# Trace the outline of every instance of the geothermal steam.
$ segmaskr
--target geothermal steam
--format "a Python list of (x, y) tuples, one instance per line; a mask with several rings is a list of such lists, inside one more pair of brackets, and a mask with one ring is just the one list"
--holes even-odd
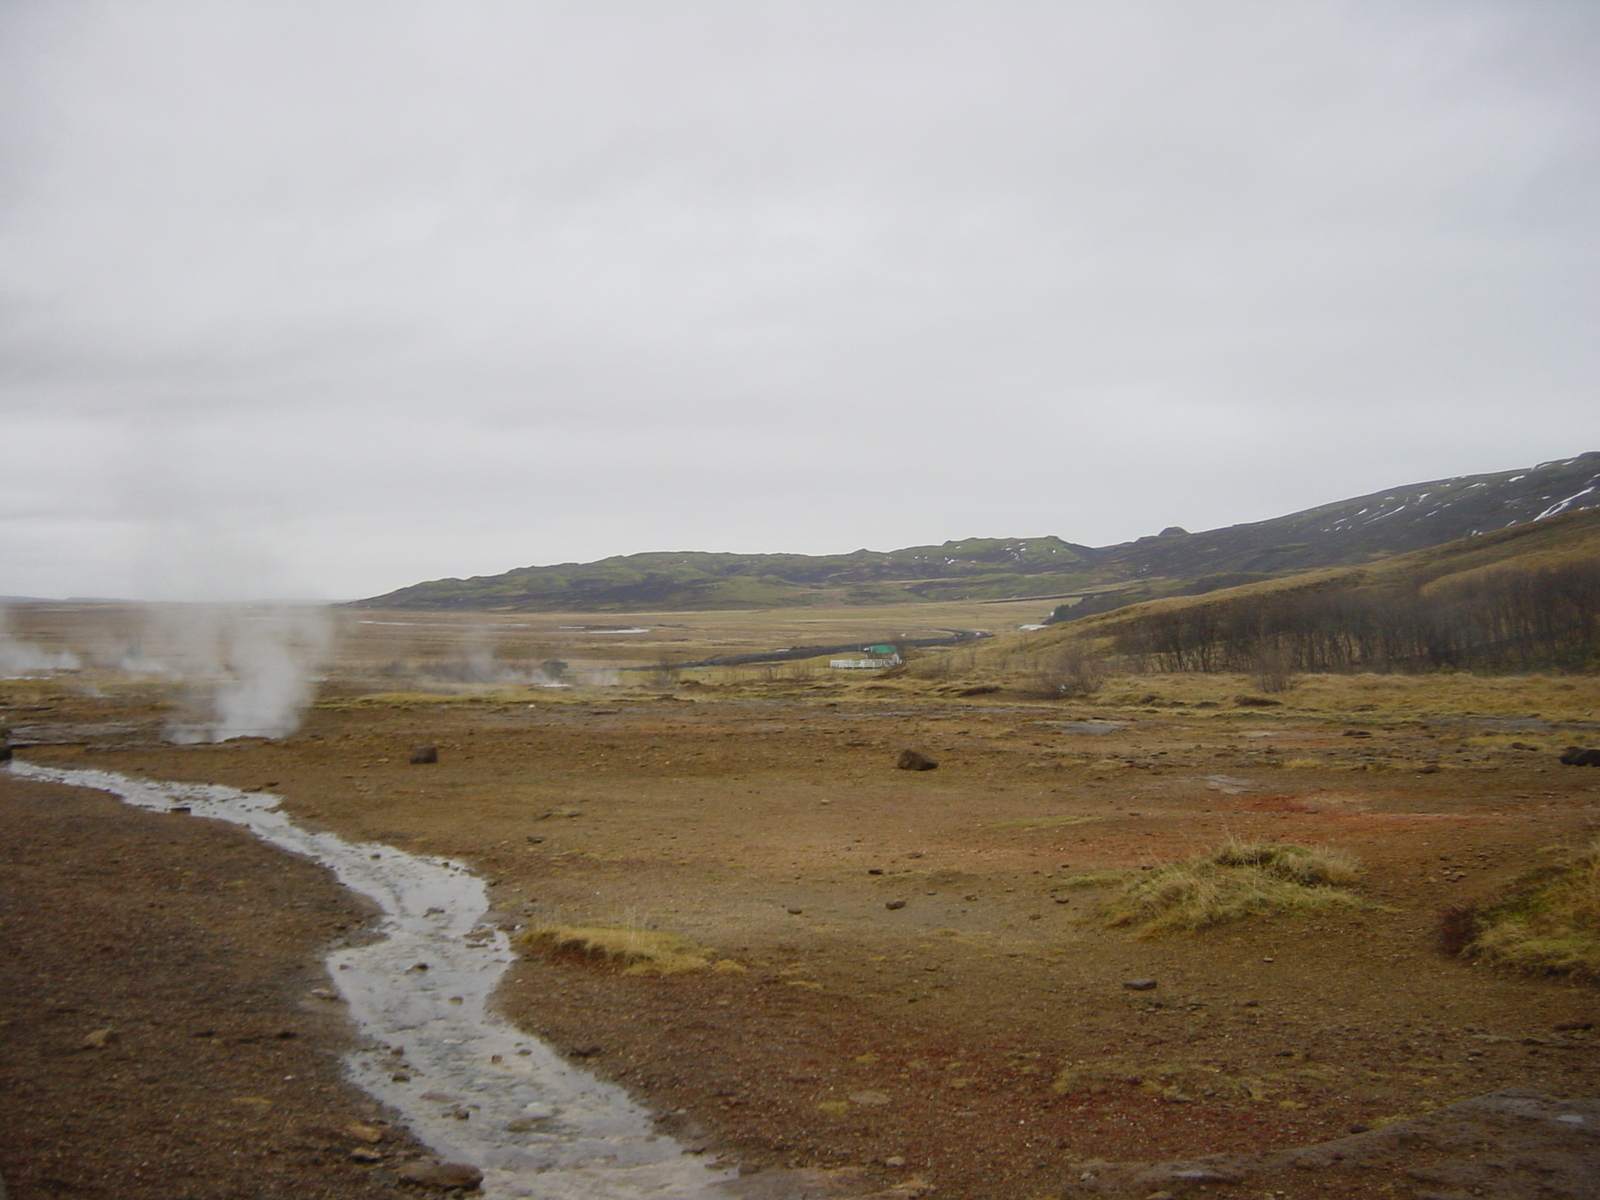
[(188, 605), (152, 608), (148, 655), (188, 684), (186, 718), (169, 726), (165, 735), (174, 743), (215, 742), (243, 736), (280, 737), (294, 731), (313, 697), (318, 673), (332, 645), (333, 626), (328, 611), (322, 607), (281, 605)]
[(13, 636), (9, 611), (0, 606), (0, 680), (43, 676), (62, 671), (74, 671), (80, 668), (80, 659), (70, 651), (45, 649)]

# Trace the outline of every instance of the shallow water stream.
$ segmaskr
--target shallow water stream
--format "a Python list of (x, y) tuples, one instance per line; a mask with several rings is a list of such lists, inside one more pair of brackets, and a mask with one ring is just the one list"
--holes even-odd
[(379, 843), (352, 844), (331, 833), (303, 830), (280, 809), (278, 797), (216, 785), (146, 781), (105, 771), (58, 769), (13, 761), (11, 773), (30, 779), (103, 790), (141, 808), (164, 812), (177, 808), (244, 826), (267, 842), (327, 866), (344, 886), (375, 901), (381, 912), (372, 944), (335, 949), (326, 959), (333, 980), (368, 1045), (346, 1056), (350, 1076), (359, 1086), (400, 1113), (406, 1125), (442, 1159), (480, 1167), (485, 1197), (548, 1200), (691, 1200), (725, 1196), (733, 1173), (713, 1170), (655, 1129), (650, 1116), (619, 1089), (567, 1064), (544, 1045), (488, 1012), (488, 999), (513, 958), (505, 933), (483, 922), (489, 906), (485, 883), (457, 862), (411, 854)]

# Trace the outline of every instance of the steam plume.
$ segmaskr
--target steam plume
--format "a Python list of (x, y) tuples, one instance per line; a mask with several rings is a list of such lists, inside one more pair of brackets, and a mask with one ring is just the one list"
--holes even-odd
[(279, 737), (294, 732), (315, 693), (316, 673), (325, 661), (332, 644), (333, 625), (327, 610), (316, 605), (168, 605), (152, 611), (157, 642), (166, 642), (167, 652), (155, 654), (190, 685), (187, 719), (171, 724), (165, 733), (170, 741), (184, 743), (221, 741), (242, 736)]

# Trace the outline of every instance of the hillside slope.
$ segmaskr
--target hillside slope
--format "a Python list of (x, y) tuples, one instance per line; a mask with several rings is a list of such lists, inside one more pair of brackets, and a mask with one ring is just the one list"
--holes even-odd
[(1293, 670), (1404, 666), (1556, 666), (1573, 669), (1589, 666), (1600, 651), (1600, 508), (1544, 519), (1359, 566), (1320, 569), (1193, 596), (1160, 598), (1062, 624), (986, 649), (981, 654), (998, 662), (1023, 649), (1035, 654), (1086, 642), (1147, 658), (1165, 669), (1248, 670), (1270, 651)]
[(1002, 597), (1041, 583), (1063, 590), (1090, 582), (1094, 577), (1082, 568), (1091, 549), (1048, 537), (1016, 539), (970, 539), (884, 552), (864, 550), (833, 556), (778, 554), (747, 555), (700, 552), (656, 552), (612, 557), (592, 563), (519, 568), (496, 576), (430, 581), (354, 604), (355, 608), (500, 609), (523, 611), (632, 611), (772, 607), (826, 602), (861, 603), (947, 598), (951, 594)]
[(1196, 534), (1164, 534), (1094, 551), (1090, 560), (1102, 570), (1116, 570), (1126, 576), (1155, 575), (1170, 578), (1191, 578), (1222, 572), (1278, 573), (1354, 563), (1438, 545), (1566, 513), (1600, 507), (1600, 452), (1591, 452), (1525, 469), (1423, 482), (1390, 489), (1256, 523), (1244, 524)]
[(1092, 599), (1066, 617), (1182, 590), (1197, 591), (1321, 567), (1355, 564), (1600, 505), (1600, 451), (1527, 469), (1433, 481), (1400, 487), (1263, 521), (1192, 534), (1176, 527), (1133, 542), (1095, 549), (1056, 537), (961, 540), (884, 552), (863, 550), (837, 555), (654, 552), (612, 557), (596, 562), (523, 567), (492, 576), (424, 582), (351, 604), (363, 608), (610, 612), (746, 608), (1074, 595), (1135, 587), (1125, 595)]

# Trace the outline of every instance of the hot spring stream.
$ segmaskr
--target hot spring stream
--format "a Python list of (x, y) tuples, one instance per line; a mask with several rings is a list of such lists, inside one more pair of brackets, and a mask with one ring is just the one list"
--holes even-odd
[(242, 825), (265, 841), (328, 867), (344, 886), (375, 901), (381, 913), (371, 945), (334, 949), (325, 960), (352, 1019), (370, 1044), (346, 1056), (354, 1083), (398, 1112), (417, 1137), (445, 1161), (469, 1163), (484, 1171), (483, 1194), (491, 1198), (529, 1197), (541, 1200), (708, 1200), (729, 1195), (732, 1172), (712, 1170), (655, 1129), (649, 1114), (617, 1088), (570, 1066), (544, 1045), (486, 1011), (488, 999), (513, 957), (505, 933), (482, 922), (489, 908), (486, 884), (457, 862), (416, 856), (382, 844), (352, 844), (333, 834), (303, 830), (279, 809), (279, 797), (216, 785), (145, 781), (104, 771), (54, 769), (14, 760), (9, 769), (24, 778), (106, 791), (137, 807), (163, 812), (186, 806), (192, 814)]

